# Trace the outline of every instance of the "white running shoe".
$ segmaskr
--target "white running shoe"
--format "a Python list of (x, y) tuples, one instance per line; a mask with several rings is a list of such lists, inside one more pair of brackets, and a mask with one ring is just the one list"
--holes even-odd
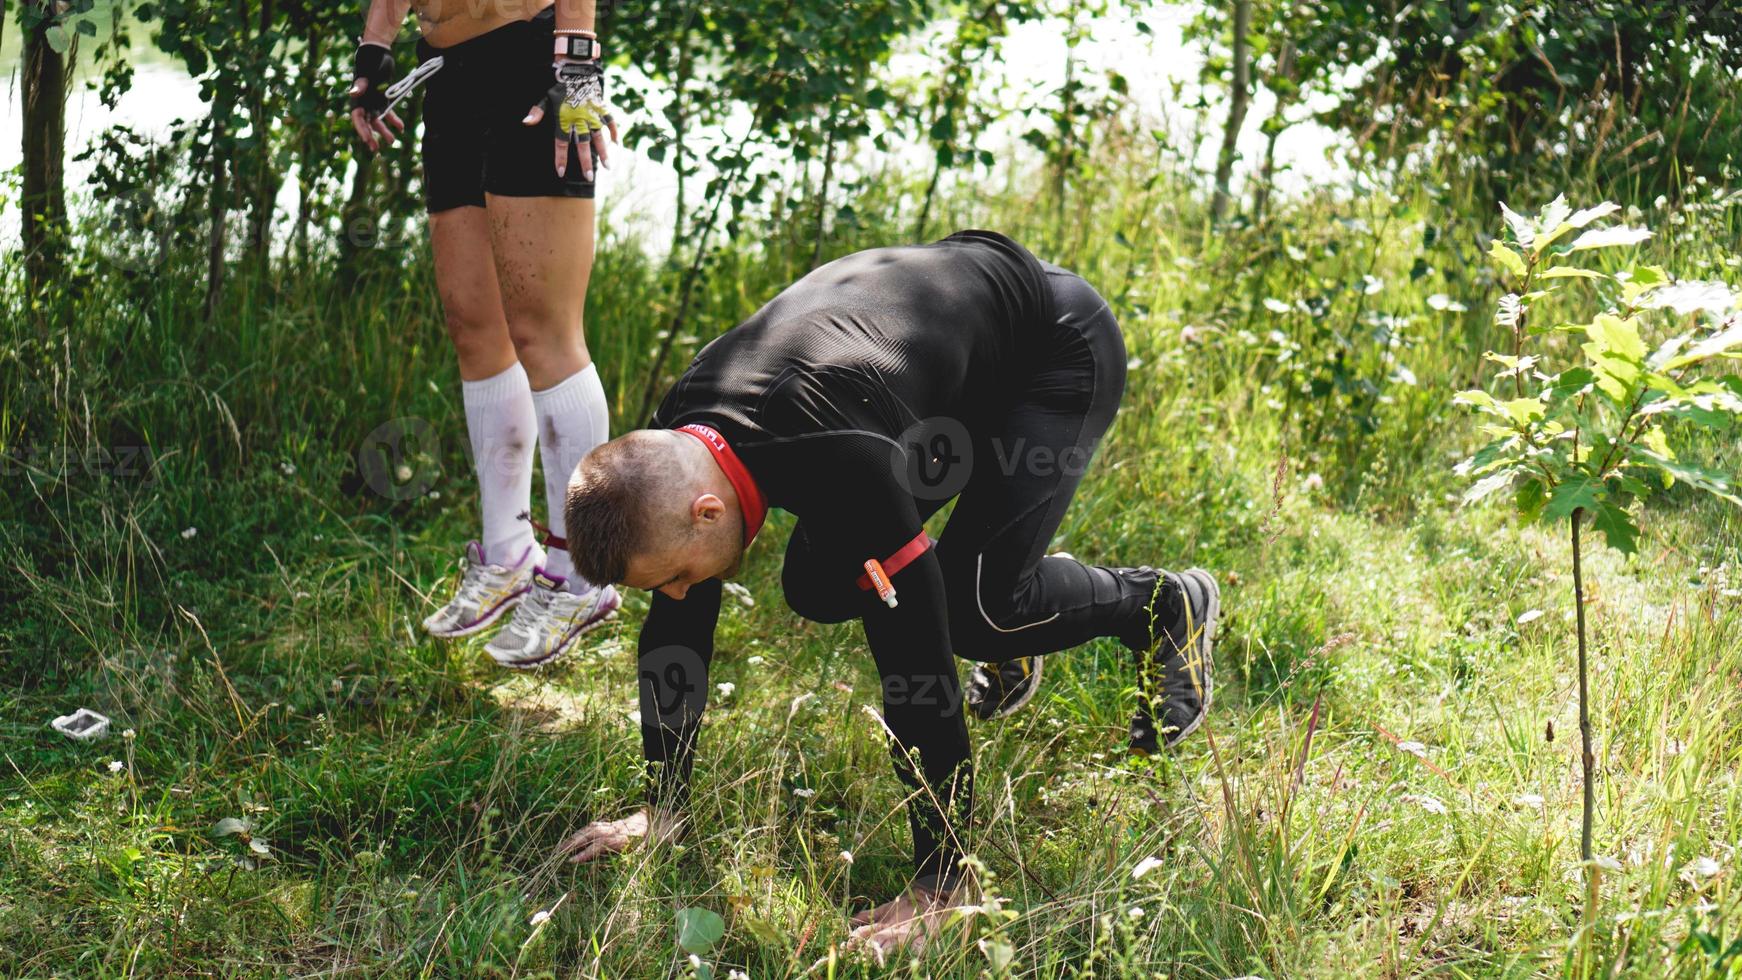
[(539, 568), (533, 574), (530, 592), (508, 625), (486, 645), (486, 651), (501, 666), (524, 669), (549, 663), (567, 651), (578, 637), (615, 616), (621, 604), (620, 596), (612, 586), (597, 587), (583, 594), (576, 594), (565, 590), (566, 579), (552, 575)]
[(512, 565), (489, 564), (480, 543), (473, 541), (468, 544), (462, 563), (462, 575), (454, 596), (440, 609), (423, 621), (423, 628), (431, 635), (443, 638), (457, 638), (471, 635), (489, 627), (504, 613), (521, 602), (531, 586), (531, 580), (539, 557), (534, 554), (535, 546), (529, 544)]

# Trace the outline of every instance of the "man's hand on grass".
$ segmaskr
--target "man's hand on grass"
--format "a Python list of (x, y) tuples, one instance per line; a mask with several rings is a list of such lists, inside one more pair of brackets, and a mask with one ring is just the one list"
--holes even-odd
[(623, 852), (651, 833), (657, 841), (667, 841), (675, 838), (682, 828), (682, 818), (670, 814), (656, 813), (645, 808), (619, 820), (602, 820), (591, 823), (564, 841), (558, 848), (557, 858), (567, 857), (572, 863), (585, 863), (605, 855)]
[(859, 949), (870, 953), (880, 967), (885, 965), (888, 957), (905, 949), (916, 954), (922, 951), (930, 940), (939, 934), (951, 915), (960, 905), (965, 895), (961, 887), (951, 890), (915, 883), (904, 893), (888, 903), (855, 915), (851, 921), (854, 927), (846, 944), (846, 950)]

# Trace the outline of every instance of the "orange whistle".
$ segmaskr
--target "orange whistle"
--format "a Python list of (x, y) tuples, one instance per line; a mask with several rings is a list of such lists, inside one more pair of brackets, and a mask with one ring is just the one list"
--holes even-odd
[(893, 608), (897, 607), (896, 591), (878, 559), (873, 558), (865, 561), (863, 565), (879, 597), (888, 607)]

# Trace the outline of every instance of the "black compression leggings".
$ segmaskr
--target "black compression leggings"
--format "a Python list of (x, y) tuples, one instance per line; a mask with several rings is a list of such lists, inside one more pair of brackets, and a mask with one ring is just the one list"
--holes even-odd
[[(952, 648), (957, 656), (987, 663), (1065, 650), (1101, 636), (1119, 635), (1149, 599), (1154, 579), (1149, 571), (1085, 565), (1069, 557), (1045, 556), (1091, 458), (1114, 417), (1124, 391), (1127, 353), (1118, 323), (1103, 298), (1080, 276), (1043, 262), (1057, 316), (1038, 368), (998, 422), (973, 434), (967, 481), (936, 547), (944, 577)], [(791, 534), (782, 579), (788, 603), (801, 617), (823, 622), (841, 622), (864, 614), (865, 595), (822, 569), (839, 570), (820, 562), (801, 521)], [(945, 500), (919, 500), (922, 519), (936, 512)]]

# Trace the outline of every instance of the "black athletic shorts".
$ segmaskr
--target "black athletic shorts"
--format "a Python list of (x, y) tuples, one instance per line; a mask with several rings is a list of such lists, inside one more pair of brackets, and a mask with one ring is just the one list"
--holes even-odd
[(486, 192), (500, 196), (593, 198), (594, 182), (583, 179), (576, 151), (571, 149), (566, 178), (558, 178), (553, 163), (552, 132), (547, 120), (533, 127), (521, 124), (528, 110), (543, 99), (554, 82), (553, 65), (554, 7), (548, 7), (528, 21), (513, 22), (449, 48), (436, 48), (420, 40), (418, 46), (419, 64), (441, 55), (445, 66), (427, 82), (422, 147), (426, 209), (430, 214), (463, 206), (484, 206)]

